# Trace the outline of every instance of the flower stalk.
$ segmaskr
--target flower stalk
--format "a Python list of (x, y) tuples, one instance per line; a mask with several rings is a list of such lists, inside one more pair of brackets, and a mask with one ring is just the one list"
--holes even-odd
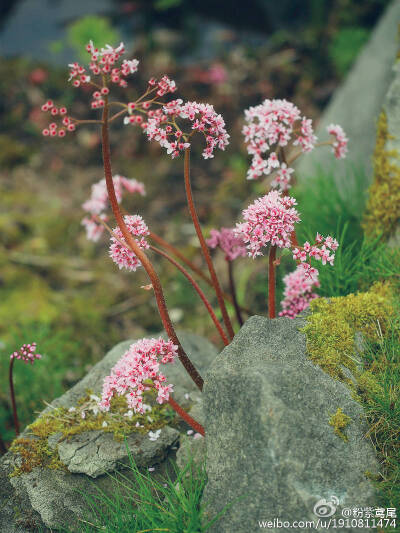
[(109, 138), (108, 115), (108, 99), (106, 96), (102, 117), (102, 148), (104, 171), (108, 194), (111, 206), (114, 216), (126, 242), (142, 264), (150, 279), (153, 288), (162, 322), (168, 336), (178, 347), (178, 356), (185, 368), (196, 385), (202, 391), (204, 381), (183, 349), (174, 329), (169, 315), (160, 281), (150, 261), (132, 237), (124, 221), (116, 196), (112, 176)]
[(13, 380), (13, 376), (14, 358), (11, 358), (9, 368), (9, 381), (10, 393), (12, 408), (14, 426), (17, 437), (20, 433), (20, 428), (17, 410), (15, 395), (14, 385)]
[(203, 235), (193, 200), (190, 178), (190, 148), (185, 148), (184, 165), (184, 173), (185, 187), (189, 211), (198, 237), (203, 255), (206, 261), (221, 312), (226, 329), (230, 338), (233, 339), (234, 335), (233, 327), (228, 314), (220, 285), (212, 261), (205, 239)]
[(242, 326), (244, 322), (241, 313), (240, 307), (238, 303), (237, 297), (236, 288), (234, 277), (233, 266), (233, 261), (227, 260), (226, 260), (228, 268), (228, 272), (230, 291), (232, 297), (232, 301), (234, 306), (235, 311), (237, 320), (240, 326)]
[(276, 283), (275, 276), (276, 262), (275, 264), (276, 258), (276, 253), (277, 249), (276, 245), (271, 245), (269, 253), (269, 259), (268, 282), (268, 310), (269, 318), (276, 318), (275, 303), (275, 287)]

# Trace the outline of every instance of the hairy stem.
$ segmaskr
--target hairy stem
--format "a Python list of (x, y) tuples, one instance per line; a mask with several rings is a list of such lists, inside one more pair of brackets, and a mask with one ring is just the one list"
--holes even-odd
[(163, 325), (168, 336), (178, 347), (178, 356), (187, 371), (199, 389), (202, 390), (203, 384), (203, 380), (198, 372), (183, 349), (172, 324), (168, 311), (160, 281), (156, 272), (150, 261), (131, 235), (125, 223), (117, 201), (112, 176), (109, 139), (108, 122), (108, 101), (106, 97), (103, 111), (102, 136), (102, 148), (105, 177), (108, 194), (113, 213), (126, 242), (142, 264), (152, 284), (158, 307), (159, 312)]
[(201, 247), (205, 259), (209, 270), (214, 289), (215, 290), (225, 326), (231, 339), (234, 337), (234, 332), (225, 304), (223, 295), (212, 261), (207, 245), (202, 232), (200, 224), (194, 204), (190, 180), (190, 148), (185, 149), (184, 169), (185, 187), (189, 210)]
[(170, 396), (168, 402), (171, 406), (193, 429), (204, 437), (205, 436), (205, 432), (203, 426), (196, 421)]
[(13, 380), (13, 374), (14, 358), (10, 360), (9, 373), (9, 382), (11, 401), (13, 414), (13, 418), (15, 430), (17, 437), (20, 433), (20, 429), (18, 417), (16, 404), (14, 387)]
[(276, 255), (276, 251), (277, 249), (275, 245), (270, 247), (269, 256), (269, 261), (268, 284), (268, 308), (269, 318), (276, 318), (275, 307), (275, 271), (276, 265), (275, 266)]
[(200, 287), (190, 274), (188, 273), (184, 267), (183, 267), (170, 256), (165, 252), (153, 246), (150, 246), (150, 249), (157, 253), (168, 260), (170, 262), (186, 277), (198, 294), (203, 302), (220, 335), (225, 346), (229, 345), (229, 340), (226, 335), (214, 312), (210, 303), (204, 293)]
[(230, 290), (234, 307), (235, 309), (236, 316), (239, 324), (241, 327), (243, 324), (243, 319), (241, 315), (241, 312), (240, 307), (237, 300), (237, 296), (235, 283), (233, 271), (233, 261), (225, 260), (227, 261), (228, 269), (229, 282)]

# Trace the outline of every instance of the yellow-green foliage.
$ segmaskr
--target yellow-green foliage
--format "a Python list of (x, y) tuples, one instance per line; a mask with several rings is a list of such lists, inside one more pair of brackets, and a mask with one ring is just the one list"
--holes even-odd
[(357, 375), (357, 361), (355, 357), (356, 350), (355, 341), (355, 332), (361, 332), (365, 338), (372, 341), (377, 340), (379, 328), (384, 329), (389, 318), (393, 313), (391, 288), (388, 284), (377, 283), (367, 292), (362, 292), (345, 296), (328, 299), (323, 298), (312, 300), (311, 305), (312, 314), (308, 317), (307, 324), (302, 331), (306, 333), (308, 353), (313, 362), (319, 365), (330, 375), (351, 385), (351, 381), (345, 377), (342, 367), (348, 368), (353, 374)]
[(48, 446), (47, 439), (37, 438), (18, 438), (11, 444), (10, 451), (17, 455), (19, 459), (19, 466), (17, 466), (11, 474), (12, 477), (31, 472), (35, 467), (42, 466), (52, 469), (63, 469), (65, 467), (59, 458), (57, 450), (51, 450)]
[(113, 434), (116, 440), (123, 440), (125, 436), (133, 432), (146, 433), (151, 430), (156, 430), (174, 422), (175, 414), (167, 404), (160, 405), (154, 402), (154, 391), (144, 392), (144, 400), (153, 407), (151, 411), (144, 414), (134, 414), (130, 417), (126, 416), (128, 409), (125, 397), (121, 396), (114, 397), (111, 401), (111, 406), (109, 412), (99, 412), (95, 413), (91, 410), (97, 403), (92, 397), (92, 391), (88, 390), (86, 395), (79, 400), (73, 411), (64, 407), (55, 408), (43, 415), (27, 427), (33, 438), (20, 438), (14, 441), (10, 449), (15, 454), (19, 454), (21, 465), (17, 467), (11, 475), (14, 476), (29, 472), (37, 466), (52, 468), (65, 468), (59, 459), (57, 449), (51, 450), (48, 446), (48, 437), (57, 433), (62, 433), (61, 439), (67, 439), (72, 436), (86, 431), (99, 430)]
[(386, 113), (382, 111), (378, 121), (376, 145), (374, 155), (374, 179), (369, 191), (369, 198), (363, 223), (364, 230), (369, 235), (373, 236), (381, 233), (387, 237), (391, 235), (395, 230), (400, 218), (400, 157), (396, 150), (387, 151), (386, 147), (386, 143), (389, 138)]
[(332, 415), (329, 421), (329, 425), (331, 425), (334, 429), (334, 433), (339, 437), (346, 442), (348, 441), (348, 438), (344, 432), (344, 429), (348, 426), (351, 421), (351, 418), (343, 412), (342, 408), (338, 408), (335, 414)]

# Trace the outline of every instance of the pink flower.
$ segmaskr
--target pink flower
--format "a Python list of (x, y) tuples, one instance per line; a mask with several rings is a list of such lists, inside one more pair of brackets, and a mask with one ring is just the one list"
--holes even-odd
[[(81, 224), (85, 227), (86, 231), (86, 235), (87, 239), (96, 242), (100, 239), (104, 231), (104, 226), (96, 221), (93, 216), (89, 217), (85, 217), (82, 221)], [(105, 214), (101, 214), (97, 216), (103, 220), (107, 222), (108, 218)]]
[[(206, 141), (206, 146), (202, 154), (205, 159), (212, 158), (215, 147), (224, 150), (229, 143), (229, 136), (225, 128), (225, 123), (221, 115), (217, 114), (212, 105), (193, 102), (189, 102), (183, 103), (181, 99), (171, 101), (164, 105), (162, 109), (158, 109), (148, 113), (148, 120), (142, 126), (144, 131), (147, 135), (149, 140), (155, 140), (174, 158), (191, 145), (187, 140), (193, 131), (197, 131), (203, 134)], [(184, 132), (181, 128), (179, 119), (185, 119), (191, 121), (191, 131)], [(131, 121), (130, 117), (126, 117), (123, 122), (127, 124), (137, 121)], [(172, 127), (171, 121), (179, 125)]]
[(247, 244), (248, 255), (254, 258), (262, 253), (261, 249), (269, 243), (277, 246), (281, 248), (291, 248), (291, 235), (294, 229), (294, 224), (300, 220), (297, 210), (293, 206), (297, 204), (294, 198), (287, 196), (282, 196), (281, 192), (273, 190), (264, 197), (258, 199), (245, 210), (243, 212), (243, 217), (246, 222), (236, 224), (235, 234), (242, 237)]
[[(298, 108), (286, 100), (272, 100), (266, 99), (262, 104), (245, 110), (245, 119), (247, 124), (243, 128), (242, 132), (245, 137), (248, 153), (254, 157), (246, 179), (256, 179), (263, 174), (268, 175), (276, 168), (280, 166), (275, 149), (287, 146), (294, 135), (294, 145), (300, 145), (304, 153), (312, 150), (316, 141), (312, 127), (311, 120), (302, 117)], [(295, 130), (295, 124), (300, 120), (300, 131)], [(263, 157), (268, 151), (269, 155)]]
[(319, 287), (318, 275), (318, 271), (313, 272), (311, 276), (301, 263), (297, 267), (295, 271), (287, 275), (283, 279), (285, 284), (284, 299), (281, 303), (282, 309), (278, 316), (284, 316), (292, 319), (309, 306), (310, 301), (318, 297), (318, 295), (312, 292), (314, 287)]
[(335, 254), (330, 252), (335, 252), (339, 245), (337, 241), (329, 235), (325, 238), (318, 233), (317, 233), (314, 246), (307, 242), (304, 243), (303, 247), (297, 247), (293, 249), (293, 259), (304, 263), (312, 258), (319, 261), (319, 259), (324, 266), (328, 261), (332, 266), (334, 263)]
[(36, 352), (36, 342), (31, 344), (23, 344), (21, 348), (17, 351), (13, 352), (10, 356), (10, 360), (17, 359), (21, 360), (27, 363), (33, 363), (36, 359), (40, 359), (42, 356)]
[[(111, 398), (115, 395), (121, 395), (126, 397), (128, 407), (134, 411), (143, 414), (145, 410), (142, 397), (143, 391), (153, 388), (157, 389), (157, 402), (161, 404), (167, 401), (174, 385), (164, 385), (166, 378), (160, 371), (160, 364), (165, 364), (173, 362), (179, 348), (169, 340), (165, 342), (161, 337), (157, 339), (150, 339), (144, 338), (133, 344), (129, 348), (112, 369), (110, 375), (105, 378), (103, 386), (102, 398), (99, 407), (103, 410), (109, 410)], [(152, 382), (152, 387), (148, 382)]]
[[(92, 185), (90, 198), (82, 206), (83, 209), (91, 214), (95, 214), (98, 215), (107, 208), (108, 202), (108, 193), (105, 179), (104, 178)], [(145, 188), (144, 184), (134, 179), (129, 179), (119, 175), (114, 175), (113, 180), (114, 188), (118, 203), (122, 202), (123, 192), (124, 189), (131, 193), (138, 193), (144, 196), (145, 194)]]
[(332, 150), (334, 154), (337, 159), (345, 158), (348, 151), (347, 145), (348, 143), (348, 139), (345, 134), (341, 126), (332, 124), (327, 127), (327, 132), (331, 135), (336, 139), (332, 145)]
[(232, 261), (238, 257), (244, 257), (246, 254), (246, 248), (243, 240), (240, 236), (236, 235), (233, 228), (221, 228), (221, 230), (211, 229), (210, 233), (210, 237), (206, 242), (209, 247), (214, 249), (219, 246), (225, 254), (225, 260)]
[(290, 180), (291, 182), (291, 175), (294, 171), (294, 169), (289, 167), (289, 169), (285, 163), (282, 163), (280, 167), (277, 171), (275, 175), (274, 179), (271, 183), (271, 187), (276, 187), (283, 192), (284, 191), (288, 191), (291, 187)]
[[(130, 250), (127, 246), (123, 246), (119, 241), (126, 245), (125, 240), (119, 226), (113, 229), (113, 231), (119, 240), (118, 240), (113, 236), (111, 236), (111, 242), (109, 254), (113, 261), (118, 265), (120, 269), (125, 268), (131, 271), (136, 271), (136, 269), (142, 265), (132, 250)], [(134, 239), (141, 249), (146, 249), (150, 247), (145, 238), (150, 233), (147, 226), (141, 216), (137, 215), (124, 215), (124, 220), (132, 236), (138, 237)]]

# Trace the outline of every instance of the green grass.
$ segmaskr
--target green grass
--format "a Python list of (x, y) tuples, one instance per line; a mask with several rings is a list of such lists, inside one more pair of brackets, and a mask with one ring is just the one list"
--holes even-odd
[(379, 481), (378, 486), (383, 506), (400, 508), (400, 319), (399, 315), (400, 307), (400, 300), (397, 300), (397, 315), (391, 322), (386, 331), (382, 333), (378, 324), (378, 343), (367, 343), (367, 349), (363, 355), (365, 368), (373, 373), (377, 387), (369, 391), (368, 395), (363, 398), (363, 404), (370, 428), (369, 433), (378, 455), (381, 466), (382, 477)]
[(86, 533), (98, 531), (126, 533), (138, 533), (162, 531), (174, 533), (192, 533), (205, 532), (218, 520), (222, 513), (210, 521), (205, 518), (203, 505), (201, 499), (207, 478), (204, 464), (198, 464), (191, 460), (181, 471), (171, 463), (172, 469), (171, 475), (166, 474), (156, 478), (146, 471), (139, 470), (130, 454), (129, 476), (122, 471), (110, 476), (113, 482), (113, 493), (111, 497), (96, 487), (97, 494), (93, 496), (82, 494), (88, 506), (88, 512), (87, 517), (82, 518), (82, 525), (79, 531)]

